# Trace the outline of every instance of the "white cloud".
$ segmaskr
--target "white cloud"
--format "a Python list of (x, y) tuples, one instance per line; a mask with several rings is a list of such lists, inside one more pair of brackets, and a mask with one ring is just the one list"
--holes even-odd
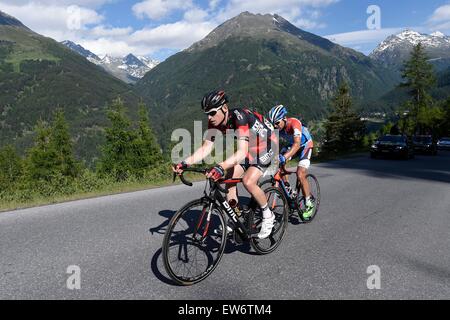
[(440, 7), (435, 10), (433, 14), (428, 20), (428, 26), (433, 30), (450, 30), (450, 4), (448, 4)]
[(219, 5), (221, 1), (222, 0), (210, 0), (209, 3), (209, 10), (214, 11)]
[(385, 28), (387, 29), (373, 30), (363, 30), (344, 33), (323, 36), (331, 41), (344, 46), (354, 46), (358, 45), (375, 43), (379, 43), (385, 40), (389, 36), (400, 32), (406, 28)]
[(192, 0), (147, 0), (140, 2), (133, 5), (132, 9), (134, 13), (138, 18), (142, 18), (147, 17), (154, 20), (158, 20), (163, 18), (167, 16), (171, 13), (175, 11), (182, 10), (186, 10), (193, 7)]
[(450, 31), (450, 21), (447, 22), (435, 25), (430, 28), (434, 31)]
[(196, 8), (185, 12), (184, 16), (184, 20), (190, 22), (195, 22), (204, 21), (205, 18), (208, 17), (208, 12), (205, 12), (207, 11), (200, 9)]
[[(123, 34), (113, 34), (113, 29), (109, 30), (104, 30), (104, 33), (109, 35), (95, 39), (80, 38), (76, 42), (93, 52), (99, 56), (107, 54), (114, 56), (123, 56), (131, 52), (140, 55), (150, 55), (161, 50), (178, 51), (186, 48), (205, 37), (215, 26), (208, 22), (198, 22), (194, 23), (186, 21), (180, 21), (172, 24), (166, 24), (153, 28), (145, 28), (129, 34), (125, 34), (127, 30), (123, 30)], [(99, 27), (98, 30), (103, 30)]]
[(76, 6), (47, 5), (35, 2), (30, 2), (23, 5), (12, 5), (0, 3), (0, 9), (8, 14), (13, 16), (18, 19), (28, 27), (36, 32), (53, 38), (59, 41), (66, 40), (61, 38), (64, 34), (81, 33), (85, 31), (88, 25), (94, 25), (99, 23), (105, 19), (94, 10), (87, 8)]
[(93, 52), (99, 56), (105, 55), (107, 54), (113, 56), (124, 56), (132, 52), (133, 53), (141, 55), (142, 54), (146, 54), (149, 52), (143, 52), (141, 51), (143, 48), (136, 47), (131, 45), (127, 42), (123, 40), (119, 40), (110, 38), (99, 38), (97, 39), (80, 39), (76, 42), (85, 48)]
[(141, 44), (146, 46), (153, 51), (165, 48), (174, 49), (185, 49), (195, 42), (200, 40), (206, 36), (215, 26), (210, 22), (199, 22), (193, 23), (185, 21), (180, 21), (175, 23), (162, 25), (151, 29), (147, 28), (137, 31), (130, 35), (129, 39), (132, 44)]
[(321, 12), (320, 11), (316, 9), (312, 10), (308, 9), (309, 10), (305, 10), (301, 13), (295, 16), (300, 16), (300, 18), (296, 19), (295, 18), (289, 19), (293, 24), (302, 29), (322, 29), (326, 27), (326, 23), (318, 21), (321, 16)]
[(429, 21), (432, 22), (439, 22), (446, 21), (450, 20), (450, 4), (439, 7), (435, 10), (433, 14), (430, 18)]
[(129, 27), (123, 28), (108, 28), (102, 25), (94, 27), (90, 30), (89, 35), (95, 37), (105, 37), (124, 36), (129, 35), (132, 31), (133, 33), (133, 28)]
[(326, 27), (326, 24), (324, 23), (319, 23), (319, 22), (308, 19), (305, 19), (301, 18), (293, 22), (293, 24), (302, 29), (322, 29)]

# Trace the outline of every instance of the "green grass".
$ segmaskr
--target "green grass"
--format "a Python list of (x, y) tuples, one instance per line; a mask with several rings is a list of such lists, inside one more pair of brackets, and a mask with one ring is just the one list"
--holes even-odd
[(109, 195), (138, 191), (153, 188), (170, 185), (172, 180), (168, 179), (157, 179), (159, 180), (142, 182), (136, 181), (127, 181), (114, 183), (93, 191), (87, 192), (79, 192), (68, 195), (55, 195), (50, 197), (38, 196), (34, 196), (31, 200), (23, 201), (18, 200), (4, 201), (0, 202), (0, 211), (6, 211), (52, 204), (84, 199), (99, 197)]
[(14, 52), (4, 61), (13, 65), (14, 72), (18, 73), (21, 72), (20, 68), (20, 64), (24, 61), (26, 60), (39, 61), (39, 62), (44, 60), (56, 62), (60, 61), (61, 60), (51, 55), (43, 53), (30, 52), (24, 51), (20, 51), (22, 52)]
[(43, 60), (56, 61), (61, 60), (49, 53), (48, 54), (46, 47), (48, 40), (45, 38), (31, 33), (25, 30), (18, 28), (6, 26), (2, 26), (0, 29), (0, 39), (14, 43), (14, 49), (5, 60), (5, 62), (13, 64), (15, 72), (20, 72), (19, 68), (22, 61), (27, 60), (41, 61)]

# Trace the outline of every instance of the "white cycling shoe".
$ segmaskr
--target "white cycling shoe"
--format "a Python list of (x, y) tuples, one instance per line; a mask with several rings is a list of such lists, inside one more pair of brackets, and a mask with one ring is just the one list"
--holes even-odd
[(270, 218), (263, 218), (261, 227), (260, 231), (257, 236), (260, 239), (264, 239), (270, 236), (271, 233), (274, 226), (275, 220), (275, 216), (272, 212), (272, 217)]

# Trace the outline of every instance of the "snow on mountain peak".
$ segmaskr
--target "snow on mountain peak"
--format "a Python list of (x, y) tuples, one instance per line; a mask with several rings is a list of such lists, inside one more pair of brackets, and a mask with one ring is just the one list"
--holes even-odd
[(395, 35), (390, 36), (385, 40), (373, 51), (372, 55), (377, 55), (387, 50), (392, 50), (398, 47), (407, 45), (411, 45), (415, 46), (420, 43), (429, 48), (435, 48), (443, 46), (450, 46), (450, 37), (449, 37), (438, 31), (431, 34), (432, 35), (423, 34), (419, 33), (419, 32), (407, 29)]
[(111, 57), (107, 54), (102, 58), (102, 62), (106, 64), (111, 64), (112, 60), (112, 57)]
[(154, 68), (158, 63), (159, 65), (159, 61), (151, 59), (147, 57), (141, 56), (136, 57), (147, 66), (150, 68)]
[(100, 56), (98, 56), (85, 49), (81, 46), (71, 41), (66, 40), (61, 43), (63, 44), (84, 57), (91, 62), (102, 67), (115, 76), (127, 82), (134, 82), (138, 79), (142, 78), (146, 73), (156, 66), (159, 62), (143, 56), (136, 56), (131, 53), (122, 57), (114, 56), (107, 54)]
[(427, 39), (427, 35), (423, 35), (418, 32), (411, 30), (406, 30), (396, 35), (396, 37), (402, 40), (406, 40), (411, 43), (415, 45), (419, 44), (418, 43), (423, 41)]
[(445, 34), (441, 33), (443, 32), (437, 31), (433, 33), (432, 32), (431, 36), (442, 38), (445, 38), (446, 37)]

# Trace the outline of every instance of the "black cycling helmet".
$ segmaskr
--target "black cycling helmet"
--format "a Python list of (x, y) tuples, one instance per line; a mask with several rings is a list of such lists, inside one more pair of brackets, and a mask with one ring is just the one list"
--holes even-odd
[(217, 111), (224, 104), (229, 102), (227, 101), (229, 101), (227, 96), (223, 90), (217, 90), (209, 93), (204, 96), (201, 102), (202, 110), (206, 113), (213, 111)]

